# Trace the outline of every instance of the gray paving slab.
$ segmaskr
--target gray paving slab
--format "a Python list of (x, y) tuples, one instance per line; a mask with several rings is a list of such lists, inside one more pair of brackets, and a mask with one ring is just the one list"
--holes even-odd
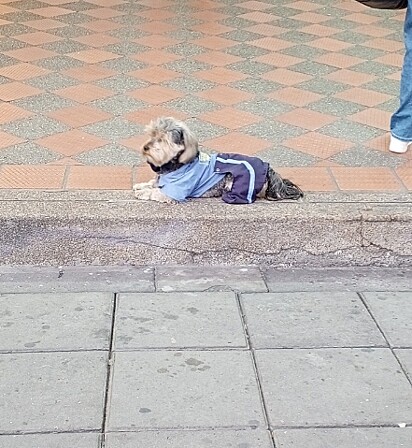
[(115, 333), (116, 337), (115, 344), (115, 349), (157, 348), (232, 347), (246, 347), (246, 340), (235, 294), (231, 292), (218, 292), (214, 293), (193, 293), (121, 294), (118, 301)]
[(106, 379), (106, 354), (99, 352), (78, 352), (74, 353), (46, 353), (4, 354), (0, 355), (0, 369), (2, 373), (2, 379), (0, 383), (0, 433), (35, 432), (71, 432), (93, 430), (99, 430), (102, 426), (105, 385)]
[(100, 445), (99, 438), (99, 434), (95, 433), (83, 433), (79, 434), (69, 433), (63, 434), (38, 434), (16, 435), (0, 435), (0, 448), (79, 448), (98, 448)]
[(71, 266), (57, 267), (21, 266), (17, 267), (7, 266), (0, 266), (0, 293), (64, 292), (97, 292), (101, 291), (120, 292), (154, 292), (154, 269), (150, 267), (116, 266)]
[(371, 311), (391, 345), (401, 347), (412, 347), (412, 290), (409, 292), (392, 292), (388, 293), (378, 292), (370, 292), (364, 293), (365, 299)]
[(0, 351), (32, 351), (55, 350), (92, 350), (109, 348), (114, 295), (109, 293), (45, 293), (41, 294), (0, 294)]
[(162, 292), (185, 291), (209, 291), (230, 290), (248, 292), (266, 292), (267, 289), (259, 269), (256, 267), (247, 266), (241, 267), (229, 266), (225, 266), (223, 270), (221, 266), (182, 266), (178, 267), (166, 266), (159, 266), (156, 270), (156, 276), (157, 290)]
[(328, 448), (330, 447), (343, 448), (407, 448), (411, 446), (412, 434), (412, 428), (343, 428), (345, 429), (332, 428), (324, 429), (319, 428), (317, 429), (292, 429), (275, 431), (275, 440), (277, 448)]
[(264, 427), (264, 420), (250, 352), (242, 351), (156, 351), (148, 352), (116, 352), (108, 431), (123, 430), (175, 428), (247, 428)]
[(252, 345), (257, 348), (330, 347), (371, 346), (387, 346), (386, 342), (372, 318), (356, 293), (350, 292), (326, 292), (320, 293), (310, 292), (296, 293), (274, 293), (248, 294), (242, 295), (242, 301)]
[(412, 349), (397, 349), (399, 350), (395, 350), (396, 355), (397, 355), (411, 382), (412, 384)]
[(139, 447), (162, 448), (187, 448), (191, 447), (204, 448), (272, 448), (269, 432), (258, 430), (215, 430), (211, 431), (144, 431), (136, 433), (111, 433), (106, 436), (106, 448), (134, 448)]
[(332, 267), (323, 269), (295, 269), (297, 268), (283, 269), (267, 268), (264, 272), (265, 279), (270, 292), (317, 291), (315, 292), (330, 291), (405, 291), (412, 290), (412, 268), (400, 268), (393, 269), (382, 267), (378, 268), (364, 267), (357, 267), (354, 269), (341, 269)]
[(401, 422), (412, 424), (412, 390), (408, 381), (395, 358), (389, 349), (369, 349), (265, 350), (256, 352), (258, 368), (261, 376), (262, 386), (270, 421), (272, 427), (293, 426), (389, 425)]

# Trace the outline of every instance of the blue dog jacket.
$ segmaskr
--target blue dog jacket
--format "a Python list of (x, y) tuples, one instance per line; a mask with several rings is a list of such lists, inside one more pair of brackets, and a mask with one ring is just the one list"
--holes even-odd
[(266, 176), (269, 168), (269, 164), (256, 157), (250, 157), (239, 154), (217, 154), (209, 155), (201, 152), (198, 157), (190, 163), (183, 166), (175, 171), (165, 174), (159, 175), (159, 186), (165, 195), (177, 201), (182, 202), (189, 198), (201, 197), (205, 193), (223, 179), (224, 176), (229, 173), (233, 175), (233, 183), (231, 191), (223, 193), (222, 198), (225, 202), (233, 204), (245, 204), (255, 202), (257, 193), (261, 191), (266, 181)]

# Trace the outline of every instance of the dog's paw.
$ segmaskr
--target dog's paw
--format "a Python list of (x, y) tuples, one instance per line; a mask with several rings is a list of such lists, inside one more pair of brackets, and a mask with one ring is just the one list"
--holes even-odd
[(142, 189), (135, 189), (135, 186), (133, 187), (134, 191), (134, 195), (136, 199), (141, 200), (151, 200), (151, 190), (152, 189), (143, 187)]
[(135, 191), (147, 189), (152, 188), (152, 184), (148, 183), (140, 183), (133, 185), (133, 190)]

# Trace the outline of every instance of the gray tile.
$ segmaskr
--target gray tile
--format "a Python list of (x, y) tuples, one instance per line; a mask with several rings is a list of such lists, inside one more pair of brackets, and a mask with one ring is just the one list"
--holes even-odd
[(396, 111), (399, 107), (400, 102), (398, 97), (394, 97), (394, 98), (376, 106), (374, 106), (378, 109), (392, 113)]
[(220, 38), (221, 37), (235, 41), (242, 42), (247, 42), (249, 41), (258, 39), (264, 37), (260, 34), (254, 33), (239, 29), (237, 29), (220, 35)]
[(256, 155), (266, 161), (270, 163), (273, 168), (276, 169), (276, 167), (299, 167), (310, 166), (317, 162), (319, 159), (310, 155), (288, 148), (276, 145), (274, 148), (262, 151), (257, 153)]
[(97, 81), (95, 84), (99, 86), (113, 91), (118, 94), (122, 94), (128, 91), (135, 90), (139, 88), (147, 87), (150, 83), (135, 78), (131, 76), (122, 74)]
[(287, 41), (299, 43), (304, 43), (312, 41), (318, 38), (316, 37), (318, 36), (300, 31), (295, 30), (291, 30), (291, 31), (286, 32), (279, 35), (279, 38), (283, 39)]
[(0, 307), (3, 313), (0, 346), (1, 351), (38, 351), (61, 350), (85, 350), (108, 349), (110, 336), (112, 304), (113, 298), (112, 294), (98, 293), (63, 294), (54, 293), (50, 294), (5, 294), (0, 296)]
[(203, 266), (201, 270), (191, 267), (182, 267), (159, 266), (156, 270), (157, 289), (162, 292), (185, 291), (226, 291), (231, 290), (249, 292), (266, 292), (266, 286), (260, 274), (259, 270), (255, 267), (226, 267), (223, 271), (221, 268), (213, 266)]
[(82, 130), (87, 132), (98, 136), (108, 140), (115, 141), (118, 139), (128, 138), (140, 133), (144, 130), (142, 126), (119, 117), (117, 117), (112, 119), (100, 122), (83, 127)]
[(0, 40), (0, 51), (4, 52), (7, 51), (15, 50), (23, 48), (29, 46), (26, 43), (9, 37), (8, 38)]
[(365, 299), (378, 323), (392, 346), (399, 346), (412, 347), (412, 309), (410, 305), (412, 300), (412, 291), (409, 292), (397, 292), (390, 293), (378, 292), (374, 293), (370, 292), (364, 293)]
[(228, 65), (227, 68), (236, 71), (247, 74), (251, 76), (258, 76), (269, 71), (273, 70), (273, 66), (271, 65), (258, 62), (249, 60), (243, 61)]
[[(243, 351), (232, 351), (188, 351), (184, 352), (170, 351), (116, 352), (115, 359), (111, 407), (108, 427), (110, 431), (119, 430), (150, 428), (154, 429), (169, 428), (206, 428), (238, 427), (242, 428), (265, 427), (250, 353)], [(173, 390), (173, 400), (169, 397)]]
[(194, 31), (190, 29), (178, 29), (164, 34), (166, 35), (173, 38), (178, 40), (182, 40), (186, 42), (189, 41), (199, 39), (205, 36), (203, 33)]
[(121, 94), (107, 98), (94, 101), (90, 104), (116, 116), (120, 116), (128, 113), (148, 107), (148, 104), (136, 99)]
[(316, 48), (306, 45), (298, 45), (291, 47), (281, 50), (280, 53), (301, 58), (309, 60), (318, 56), (326, 53), (326, 51), (321, 49)]
[(263, 392), (267, 407), (271, 426), (337, 426), (360, 425), (396, 425), (400, 422), (412, 422), (412, 390), (399, 365), (389, 349), (372, 349), (365, 349), (261, 350), (256, 352), (258, 368), (261, 376)]
[(116, 350), (122, 349), (129, 350), (141, 348), (179, 348), (234, 347), (247, 347), (242, 323), (237, 305), (235, 294), (230, 292), (215, 292), (213, 293), (125, 294), (121, 294), (119, 299), (116, 320)]
[(146, 67), (145, 64), (131, 59), (126, 56), (124, 57), (118, 58), (103, 62), (101, 65), (106, 68), (112, 70), (118, 71), (120, 73), (126, 73)]
[(343, 31), (333, 35), (333, 38), (341, 41), (353, 44), (361, 44), (369, 40), (370, 40), (370, 36), (365, 35), (352, 30), (345, 30)]
[(40, 115), (20, 120), (14, 121), (10, 123), (3, 125), (3, 129), (21, 138), (28, 139), (36, 139), (64, 131), (69, 130), (69, 127), (59, 122)]
[(399, 81), (386, 78), (380, 78), (373, 81), (367, 83), (362, 86), (364, 88), (391, 95), (398, 96), (400, 87)]
[(100, 430), (102, 422), (105, 386), (106, 380), (106, 355), (98, 352), (70, 352), (68, 353), (44, 353), (6, 354), (0, 355), (2, 378), (0, 385), (0, 394), (3, 398), (3, 403), (8, 403), (7, 412), (0, 413), (0, 432), (43, 432), (62, 431), (71, 432), (93, 430)]
[(103, 48), (103, 50), (111, 52), (120, 55), (126, 55), (124, 56), (138, 54), (148, 50), (149, 48), (145, 46), (133, 42), (125, 41), (123, 42), (118, 43), (110, 45), (109, 45)]
[(83, 164), (95, 166), (137, 166), (143, 161), (138, 152), (117, 144), (110, 144), (79, 154), (74, 158)]
[(246, 101), (236, 105), (236, 108), (241, 110), (246, 111), (259, 116), (263, 116), (269, 119), (273, 119), (274, 116), (282, 114), (292, 110), (294, 107), (279, 101), (266, 98), (261, 98), (257, 97), (250, 101)]
[(48, 4), (41, 2), (37, 0), (22, 0), (14, 2), (13, 3), (12, 7), (14, 8), (28, 10), (39, 8), (41, 8), (49, 6)]
[(410, 349), (396, 349), (395, 352), (401, 363), (410, 381), (412, 382), (412, 350)]
[(356, 29), (359, 25), (359, 23), (354, 21), (346, 20), (343, 18), (338, 17), (321, 23), (324, 26), (345, 30)]
[(1, 15), (1, 20), (6, 20), (12, 22), (25, 22), (27, 21), (43, 19), (44, 17), (37, 15), (25, 10), (20, 10), (13, 12)]
[[(135, 433), (111, 433), (106, 436), (106, 448), (134, 448), (138, 447), (165, 448), (178, 448), (187, 447), (208, 448), (212, 447), (217, 448), (226, 448), (230, 447), (247, 448), (272, 448), (269, 433), (261, 430), (204, 430), (202, 431), (146, 431)], [(18, 448), (13, 446), (9, 448)], [(49, 448), (55, 448), (54, 446)]]
[(41, 447), (54, 448), (64, 448), (68, 447), (85, 448), (97, 448), (100, 446), (99, 441), (99, 434), (93, 433), (72, 434), (36, 434), (14, 435), (0, 435), (0, 446), (6, 448), (37, 448)]
[(145, 6), (141, 5), (137, 3), (123, 3), (110, 7), (115, 10), (120, 11), (131, 14), (146, 10), (148, 8)]
[(274, 435), (277, 448), (298, 448), (302, 447), (309, 448), (322, 448), (326, 447), (347, 448), (407, 448), (412, 438), (412, 428), (314, 428), (312, 429), (301, 429), (275, 430)]
[(46, 58), (36, 61), (36, 65), (40, 66), (46, 69), (53, 71), (62, 71), (67, 70), (72, 68), (76, 68), (84, 65), (84, 63), (68, 56), (63, 55), (61, 56), (57, 56)]
[(49, 30), (48, 29), (48, 33), (64, 38), (71, 39), (69, 38), (74, 38), (88, 35), (93, 34), (93, 32), (82, 27), (73, 25), (68, 25), (70, 26), (60, 27), (55, 29)]
[(8, 23), (10, 24), (0, 25), (0, 35), (7, 36), (12, 36), (34, 32), (33, 28), (20, 24), (16, 23)]
[(341, 293), (337, 292), (323, 293), (298, 292), (294, 293), (284, 293), (248, 294), (241, 296), (249, 332), (253, 346), (257, 348), (293, 348), (369, 346), (387, 346), (386, 342), (366, 309), (356, 293)]
[(256, 25), (256, 22), (242, 18), (242, 17), (235, 16), (233, 17), (229, 17), (218, 22), (219, 23), (230, 27), (237, 28), (244, 28)]
[(194, 133), (198, 139), (198, 141), (203, 141), (223, 135), (227, 134), (228, 130), (224, 127), (209, 123), (195, 118), (191, 118), (185, 121), (189, 127)]
[(83, 13), (77, 11), (72, 13), (62, 15), (58, 18), (60, 22), (70, 25), (74, 25), (86, 23), (96, 20), (96, 19)]
[[(166, 23), (168, 23), (176, 25), (184, 29), (186, 29), (202, 23), (202, 20), (198, 19), (195, 19), (189, 15), (190, 16), (183, 14), (175, 14), (174, 16), (170, 18), (165, 20)], [(181, 8), (183, 8), (185, 13), (187, 8), (187, 3), (181, 5)]]
[(367, 46), (359, 45), (355, 45), (345, 49), (340, 52), (350, 56), (361, 58), (367, 61), (375, 59), (386, 54), (384, 50), (375, 49)]
[[(233, 4), (228, 6), (223, 7), (216, 9), (217, 12), (231, 16), (236, 16), (250, 12), (250, 9), (244, 8), (238, 5)], [(234, 2), (232, 3), (236, 3), (238, 2)]]
[(230, 47), (226, 49), (226, 53), (244, 58), (251, 58), (261, 56), (269, 53), (270, 51), (262, 48), (244, 43), (240, 43), (240, 44)]
[(49, 43), (43, 45), (42, 48), (62, 54), (72, 53), (89, 49), (90, 47), (70, 39), (63, 40)]
[(204, 47), (199, 46), (190, 42), (184, 42), (171, 46), (167, 47), (167, 51), (171, 53), (177, 54), (182, 56), (189, 57), (201, 54), (207, 51)]
[(0, 266), (0, 293), (36, 293), (51, 292), (55, 293), (94, 292), (154, 292), (154, 269), (149, 267), (117, 266), (107, 266), (101, 267), (97, 266), (67, 266), (60, 269), (56, 267), (35, 267), (21, 266), (17, 269), (9, 266)]
[(313, 61), (306, 61), (294, 65), (287, 68), (297, 72), (315, 76), (322, 76), (338, 70), (337, 68), (329, 65), (323, 64), (318, 63)]
[(264, 95), (275, 90), (277, 90), (283, 87), (282, 85), (275, 82), (266, 80), (259, 78), (254, 77), (251, 77), (229, 84), (233, 87), (258, 95)]
[(56, 110), (75, 105), (73, 101), (51, 93), (42, 93), (37, 95), (32, 96), (19, 100), (14, 101), (15, 105), (22, 108), (39, 114), (43, 113), (45, 114)]
[(19, 144), (6, 148), (2, 148), (0, 152), (0, 164), (16, 164), (31, 165), (46, 164), (58, 160), (62, 157), (61, 154), (56, 153), (33, 142), (27, 142)]
[(326, 95), (332, 95), (341, 92), (350, 88), (352, 86), (323, 78), (314, 77), (313, 79), (303, 82), (295, 86), (296, 87), (300, 88), (316, 93)]
[(169, 87), (176, 90), (190, 94), (191, 93), (195, 93), (209, 89), (214, 87), (216, 84), (210, 81), (202, 80), (193, 77), (187, 76), (189, 77), (182, 77), (168, 81), (162, 83), (162, 85)]
[(377, 76), (386, 76), (394, 73), (399, 71), (398, 67), (391, 66), (373, 61), (367, 61), (350, 67), (351, 70), (358, 72), (376, 75)]
[(19, 61), (13, 58), (6, 55), (0, 53), (0, 67), (4, 67), (14, 65), (19, 63)]
[(356, 147), (337, 153), (329, 159), (341, 165), (346, 166), (363, 167), (361, 166), (370, 167), (387, 167), (396, 168), (404, 162), (399, 157), (388, 152), (386, 153), (368, 148), (362, 147)]
[(250, 125), (242, 129), (242, 131), (248, 134), (261, 138), (272, 141), (276, 144), (288, 138), (296, 137), (306, 132), (306, 130), (285, 123), (274, 121), (266, 121)]
[(53, 91), (80, 84), (79, 81), (69, 77), (63, 75), (59, 73), (51, 73), (44, 76), (40, 76), (27, 80), (26, 83), (43, 90), (48, 91)]
[(124, 24), (129, 26), (125, 26), (116, 30), (110, 31), (108, 34), (112, 36), (123, 40), (129, 42), (133, 40), (147, 35), (148, 34), (136, 28), (136, 20), (137, 20), (136, 16), (131, 16), (128, 15), (119, 17), (116, 22), (122, 23), (126, 20), (128, 21)]
[(64, 8), (67, 9), (75, 11), (85, 11), (98, 8), (99, 6), (95, 4), (90, 3), (86, 1), (76, 1), (76, 2), (64, 4)]
[(192, 116), (196, 116), (206, 112), (218, 109), (220, 107), (216, 103), (193, 96), (186, 96), (186, 97), (173, 100), (165, 104), (165, 107), (172, 108), (179, 110), (188, 114)]
[(362, 143), (383, 134), (384, 132), (383, 130), (377, 129), (370, 126), (364, 125), (346, 120), (341, 120), (334, 123), (324, 126), (318, 131), (323, 134), (337, 138), (342, 138), (350, 141), (356, 143)]
[(337, 98), (331, 97), (325, 97), (320, 100), (311, 103), (306, 107), (315, 111), (326, 114), (329, 114), (341, 117), (346, 117), (366, 109), (366, 107), (359, 104)]
[(211, 69), (213, 67), (209, 64), (205, 63), (188, 59), (182, 59), (169, 63), (165, 64), (165, 67), (171, 70), (188, 75), (199, 71)]
[(291, 8), (276, 8), (275, 16), (279, 16), (284, 18), (274, 20), (268, 24), (283, 28), (297, 30), (308, 25), (308, 22), (302, 21), (295, 19), (291, 18), (292, 16), (297, 14), (297, 10), (294, 9), (292, 14), (288, 11), (291, 11)]

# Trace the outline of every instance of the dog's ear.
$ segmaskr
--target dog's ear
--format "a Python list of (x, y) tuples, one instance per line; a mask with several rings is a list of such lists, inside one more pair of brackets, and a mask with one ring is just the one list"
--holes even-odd
[(180, 141), (175, 143), (183, 144), (184, 150), (182, 154), (180, 155), (179, 160), (180, 163), (186, 164), (190, 162), (197, 156), (198, 152), (198, 141), (196, 137), (184, 123), (182, 123), (176, 131), (180, 135), (175, 135)]

